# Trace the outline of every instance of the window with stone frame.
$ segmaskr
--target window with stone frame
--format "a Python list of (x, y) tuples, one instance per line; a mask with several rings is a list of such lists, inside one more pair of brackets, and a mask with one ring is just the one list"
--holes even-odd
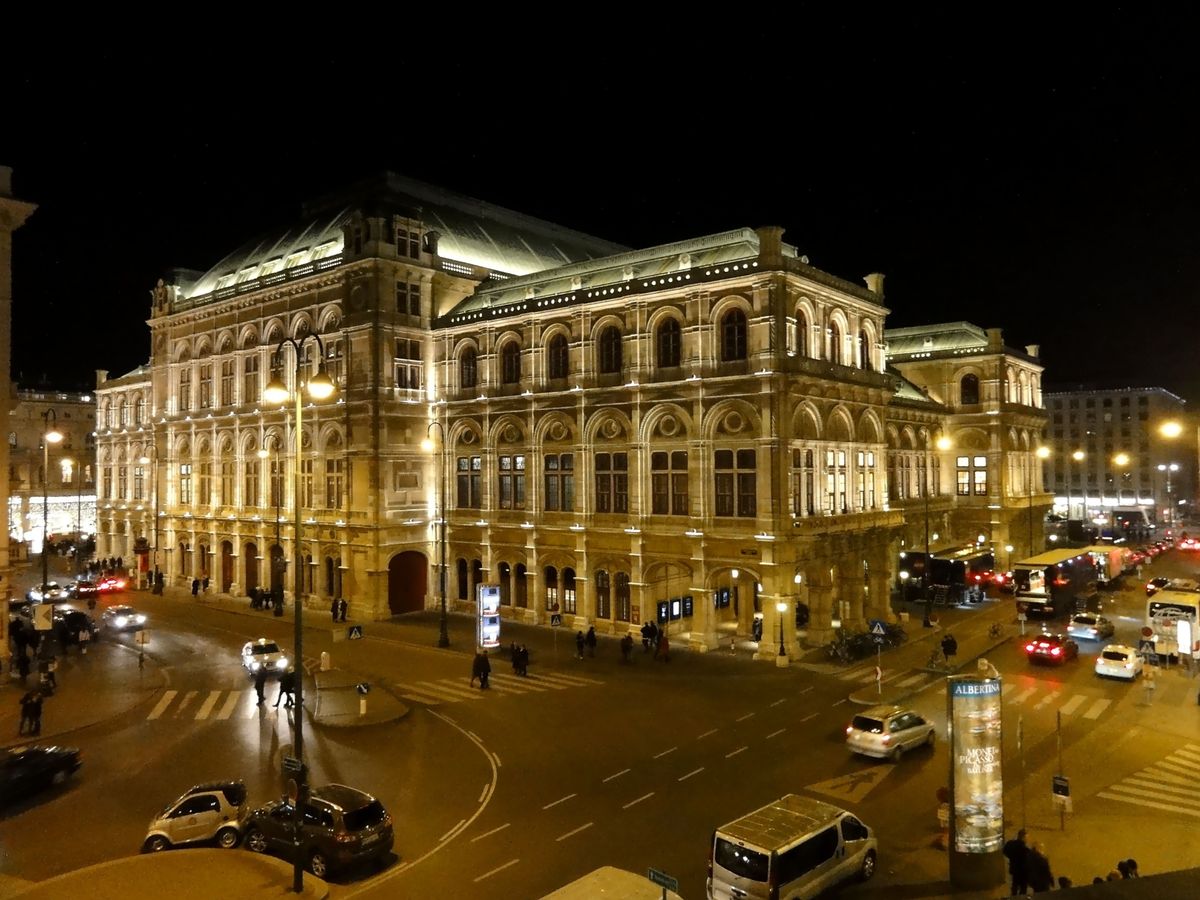
[(478, 378), (477, 367), (477, 354), (473, 348), (466, 348), (459, 357), (459, 380), (461, 389), (472, 389), (476, 387)]
[(139, 396), (134, 400), (134, 419), (133, 423), (135, 427), (143, 425), (145, 418), (145, 401), (143, 397)]
[(225, 506), (232, 506), (234, 502), (235, 466), (234, 461), (221, 461), (219, 471), (219, 504)]
[(631, 589), (630, 574), (623, 572), (616, 572), (613, 579), (615, 603), (614, 604), (614, 620), (622, 622), (629, 622), (631, 617)]
[(622, 335), (620, 329), (614, 326), (609, 326), (602, 332), (599, 342), (599, 370), (601, 374), (616, 374), (622, 372)]
[(793, 449), (792, 456), (793, 512), (796, 517), (816, 515), (818, 498), (815, 490), (816, 480), (815, 455), (813, 449)]
[[(192, 466), (190, 463), (182, 463), (180, 466), (179, 489), (181, 505), (191, 505), (193, 501)], [(111, 469), (106, 469), (106, 483), (109, 483), (111, 475)]]
[(344, 499), (345, 477), (345, 460), (341, 457), (325, 459), (325, 509), (337, 510), (342, 508)]
[(406, 338), (396, 338), (394, 342), (394, 383), (396, 388), (400, 390), (421, 390), (423, 383), (422, 343), (418, 340)]
[(234, 402), (235, 362), (232, 358), (221, 361), (220, 404), (223, 407), (232, 406)]
[(628, 513), (628, 454), (624, 452), (615, 453), (599, 452), (595, 454), (595, 512), (600, 513)]
[(573, 569), (565, 567), (562, 571), (562, 612), (566, 614), (574, 615), (577, 611), (576, 575)]
[(657, 367), (661, 369), (678, 368), (681, 363), (682, 337), (681, 327), (678, 320), (674, 318), (667, 318), (658, 327), (656, 336), (657, 354)]
[(244, 473), (242, 506), (246, 508), (254, 508), (260, 506), (260, 484), (261, 462), (258, 458), (248, 458), (244, 462)]
[(745, 313), (739, 309), (732, 309), (725, 313), (720, 322), (721, 360), (725, 362), (745, 360), (748, 352), (747, 341), (748, 328)]
[(686, 450), (656, 451), (651, 453), (651, 515), (662, 515), (685, 516), (690, 515), (690, 501), (688, 481), (688, 454)]
[(480, 456), (462, 456), (456, 458), (456, 486), (457, 508), (476, 509), (481, 508), (481, 479), (482, 469)]
[(421, 288), (419, 283), (415, 284), (397, 280), (396, 285), (395, 312), (400, 315), (419, 317), (421, 313)]
[(547, 378), (552, 379), (566, 379), (569, 375), (569, 344), (567, 338), (561, 334), (557, 334), (550, 340), (547, 350)]
[[(178, 408), (180, 412), (185, 412), (191, 409), (192, 379), (192, 371), (190, 365), (185, 365), (179, 370), (178, 395)], [(111, 407), (106, 411), (106, 415), (111, 413)], [(111, 428), (111, 420), (106, 423)]]
[(201, 506), (209, 506), (212, 502), (212, 463), (206, 460), (199, 464), (199, 471), (197, 504)]
[(127, 485), (128, 469), (126, 465), (117, 466), (118, 483), (117, 492), (117, 498), (121, 500), (128, 499), (128, 483)]
[(145, 472), (144, 467), (139, 465), (134, 468), (134, 480), (133, 484), (134, 490), (133, 500), (139, 501), (144, 499)]
[(501, 380), (503, 384), (510, 385), (520, 384), (521, 378), (521, 349), (517, 341), (508, 341), (501, 350)]
[(420, 232), (403, 224), (397, 224), (395, 230), (395, 242), (398, 255), (413, 259), (418, 259), (420, 254)]
[(549, 511), (574, 511), (574, 486), (573, 455), (569, 453), (555, 454), (551, 453), (544, 456), (544, 510)]
[(606, 570), (597, 570), (595, 574), (596, 606), (596, 616), (600, 619), (611, 619), (611, 580), (609, 574)]
[(325, 361), (327, 374), (334, 385), (339, 388), (345, 387), (346, 381), (345, 342), (341, 337), (327, 339), (325, 343)]
[(257, 351), (243, 357), (243, 394), (241, 400), (243, 404), (258, 403), (260, 396), (259, 365), (259, 356)]
[(199, 409), (205, 409), (212, 408), (213, 402), (213, 372), (211, 363), (204, 363), (199, 366)]
[(835, 514), (845, 514), (850, 512), (847, 501), (847, 456), (845, 450), (825, 450), (825, 479), (826, 509)]
[(525, 463), (526, 457), (522, 455), (501, 455), (497, 457), (498, 481), (498, 504), (500, 509), (521, 509), (525, 508), (526, 484)]
[(559, 590), (558, 573), (556, 568), (552, 566), (548, 566), (544, 568), (544, 606), (545, 610), (550, 611), (554, 610), (559, 601)]
[(714, 514), (719, 517), (735, 517), (752, 518), (756, 516), (756, 453), (755, 449), (718, 449), (714, 451)]

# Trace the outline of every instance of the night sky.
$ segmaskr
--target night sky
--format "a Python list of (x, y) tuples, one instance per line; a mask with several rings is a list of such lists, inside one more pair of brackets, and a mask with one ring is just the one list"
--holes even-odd
[(1091, 12), (1087, 22), (1018, 21), (1009, 24), (905, 20), (853, 22), (802, 16), (777, 27), (673, 24), (659, 36), (634, 28), (592, 39), (503, 45), (480, 24), (457, 49), (412, 51), (412, 40), (382, 40), (373, 47), (272, 51), (270, 40), (233, 48), (164, 42), (161, 48), (91, 44), (59, 52), (27, 47), (6, 60), (0, 114), (0, 163), (14, 167), (14, 194), (41, 206), (14, 239), (14, 375), (23, 386), (91, 387), (96, 367), (123, 374), (148, 358), (149, 288), (173, 265), (204, 270), (257, 233), (290, 224), (302, 201), (386, 168), (637, 248), (739, 227), (775, 224), (819, 268), (857, 282), (868, 272), (884, 271), (890, 327), (956, 320), (1003, 328), (1009, 345), (1041, 344), (1048, 387), (1161, 385), (1190, 399), (1200, 397), (1195, 297), (1200, 286), (1200, 108), (1191, 23), (1133, 21), (1126, 12)]

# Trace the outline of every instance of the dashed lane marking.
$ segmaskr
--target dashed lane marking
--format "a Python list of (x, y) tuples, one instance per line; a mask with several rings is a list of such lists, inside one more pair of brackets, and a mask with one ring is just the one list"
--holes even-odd
[(515, 858), (498, 867), (473, 879), (474, 882), (477, 883), (498, 873), (520, 862), (519, 858)]
[(923, 672), (919, 672), (904, 679), (898, 682), (897, 683), (897, 687), (906, 688), (921, 681), (927, 677), (927, 674)]
[(637, 804), (653, 796), (655, 792), (652, 791), (622, 806), (623, 809), (628, 809)]
[(801, 723), (806, 722), (816, 717), (819, 714), (815, 712), (801, 719)]
[(700, 767), (684, 775), (677, 779), (678, 783), (684, 781), (704, 771), (704, 767)]
[(728, 759), (733, 757), (743, 752), (748, 749), (748, 746), (743, 746), (729, 753), (725, 754), (725, 758)]
[(619, 772), (609, 776), (603, 779), (602, 783), (607, 783), (610, 781), (614, 780), (631, 771), (630, 767)]
[(742, 716), (734, 721), (739, 722), (739, 723), (748, 719), (754, 716), (755, 714), (753, 711)]
[(506, 823), (471, 839), (471, 842), (477, 842), (493, 835), (509, 827), (510, 823)]
[(560, 842), (577, 834), (589, 828), (595, 823), (589, 822), (556, 838), (556, 842)]
[(769, 704), (769, 707), (774, 707), (786, 702), (787, 698), (782, 698)]
[(673, 747), (660, 753), (656, 755), (652, 758), (657, 759), (667, 755), (675, 751), (678, 747)]
[(767, 735), (766, 734), (766, 739), (771, 739), (776, 736), (783, 733), (787, 728), (781, 728), (777, 730)]
[(699, 740), (712, 735), (716, 733), (720, 729), (714, 728), (698, 736), (696, 740)]
[(543, 810), (547, 810), (571, 799), (578, 795), (575, 793), (571, 793), (557, 800), (547, 804), (542, 807)]

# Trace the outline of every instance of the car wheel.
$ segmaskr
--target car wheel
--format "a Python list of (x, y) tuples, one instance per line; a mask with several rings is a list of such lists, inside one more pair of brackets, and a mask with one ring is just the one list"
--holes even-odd
[(864, 881), (869, 881), (875, 873), (876, 863), (876, 855), (874, 850), (868, 850), (863, 860), (860, 871), (860, 880)]
[(904, 748), (901, 746), (896, 746), (891, 753), (891, 760), (896, 763), (900, 762), (904, 752)]
[(227, 827), (222, 829), (217, 833), (216, 838), (217, 845), (223, 849), (232, 849), (236, 847), (239, 842), (240, 836), (236, 829)]
[(931, 730), (928, 734), (925, 743), (926, 746), (932, 748), (935, 744), (936, 736), (935, 732)]
[(143, 848), (145, 852), (159, 852), (164, 851), (170, 848), (170, 843), (163, 835), (153, 835), (146, 840)]
[(247, 833), (245, 837), (245, 844), (246, 848), (255, 853), (265, 853), (268, 848), (268, 842), (264, 833), (256, 828), (252, 828)]
[(324, 854), (320, 850), (315, 850), (310, 854), (309, 861), (309, 870), (315, 877), (324, 879), (328, 872), (328, 863)]

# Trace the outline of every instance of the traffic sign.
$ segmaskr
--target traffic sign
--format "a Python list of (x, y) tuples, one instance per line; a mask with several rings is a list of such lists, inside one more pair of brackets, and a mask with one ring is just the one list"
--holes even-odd
[(369, 683), (365, 682), (361, 682), (356, 684), (356, 689), (359, 694), (364, 696), (369, 693), (371, 688)]
[(347, 633), (348, 640), (358, 640), (363, 638), (363, 626), (359, 624), (349, 626)]
[(647, 878), (654, 884), (676, 893), (678, 893), (678, 883), (677, 879), (650, 867)]
[(1147, 640), (1143, 639), (1139, 641), (1138, 651), (1144, 653), (1151, 654), (1155, 653), (1156, 648), (1154, 640)]
[(48, 631), (53, 629), (53, 618), (54, 608), (53, 604), (40, 603), (32, 606), (35, 631)]
[(1055, 774), (1052, 778), (1052, 793), (1057, 796), (1070, 797), (1069, 779), (1065, 776)]
[(552, 613), (550, 617), (550, 625), (553, 627), (557, 627), (562, 625), (562, 618), (561, 614), (557, 613)]
[(302, 763), (298, 758), (291, 756), (284, 756), (282, 762), (282, 768), (284, 772), (291, 774), (300, 774), (302, 767)]
[(1145, 638), (1152, 638), (1154, 634), (1153, 629), (1148, 626), (1144, 626), (1141, 630), (1141, 635)]
[(887, 632), (885, 623), (881, 620), (875, 619), (870, 621), (870, 634), (878, 636), (884, 636)]

